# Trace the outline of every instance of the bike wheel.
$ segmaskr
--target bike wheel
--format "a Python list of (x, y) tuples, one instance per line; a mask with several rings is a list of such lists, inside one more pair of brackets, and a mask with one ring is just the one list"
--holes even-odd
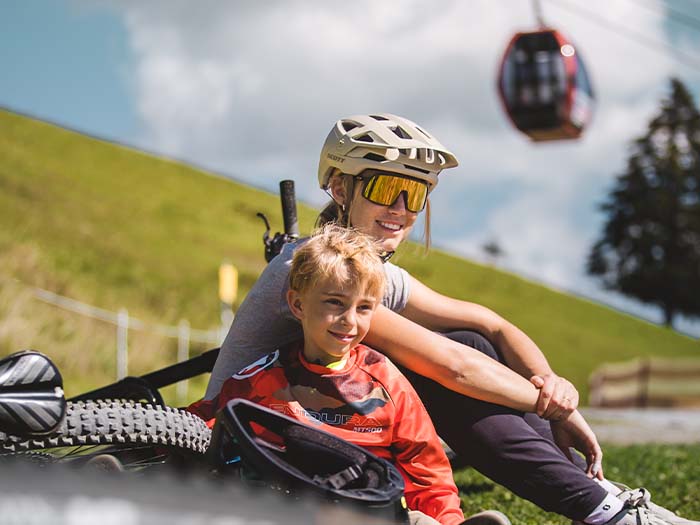
[(167, 407), (146, 405), (125, 401), (96, 401), (67, 403), (66, 418), (55, 433), (45, 437), (29, 439), (0, 433), (0, 456), (27, 459), (35, 463), (73, 462), (80, 465), (99, 455), (109, 454), (118, 459), (126, 469), (132, 470), (166, 462), (170, 458), (186, 455), (202, 455), (208, 447), (211, 431), (201, 419), (183, 410)]

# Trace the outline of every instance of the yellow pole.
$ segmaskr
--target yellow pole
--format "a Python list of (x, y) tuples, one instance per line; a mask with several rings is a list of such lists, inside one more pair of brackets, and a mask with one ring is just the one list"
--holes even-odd
[(236, 299), (238, 288), (238, 270), (229, 262), (225, 261), (220, 265), (219, 272), (219, 293), (221, 310), (220, 315), (221, 324), (220, 341), (222, 343), (234, 318), (233, 309), (233, 304)]
[(238, 270), (229, 262), (224, 261), (220, 266), (219, 271), (219, 295), (221, 302), (230, 306), (235, 302), (238, 289)]

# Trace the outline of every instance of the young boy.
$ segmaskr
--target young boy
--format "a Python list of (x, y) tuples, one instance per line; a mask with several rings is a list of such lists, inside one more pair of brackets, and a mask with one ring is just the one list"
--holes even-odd
[(199, 401), (189, 409), (213, 425), (215, 413), (232, 398), (245, 398), (321, 428), (360, 446), (395, 464), (405, 479), (405, 495), (413, 523), (434, 523), (427, 515), (443, 525), (456, 525), (465, 521), (449, 463), (427, 412), (409, 382), (386, 357), (360, 343), (368, 330), (372, 316), (384, 293), (385, 275), (376, 247), (369, 238), (351, 230), (330, 225), (323, 228), (297, 250), (292, 261), (286, 298), (290, 311), (302, 323), (304, 341), (274, 351), (264, 365), (246, 367), (226, 381), (219, 395), (211, 401)]

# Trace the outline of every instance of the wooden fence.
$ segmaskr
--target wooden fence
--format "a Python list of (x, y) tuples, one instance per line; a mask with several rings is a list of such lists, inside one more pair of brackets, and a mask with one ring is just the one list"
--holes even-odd
[(603, 364), (591, 374), (589, 381), (590, 392), (589, 397), (589, 406), (596, 407), (700, 407), (700, 359), (682, 359), (641, 358), (626, 362)]

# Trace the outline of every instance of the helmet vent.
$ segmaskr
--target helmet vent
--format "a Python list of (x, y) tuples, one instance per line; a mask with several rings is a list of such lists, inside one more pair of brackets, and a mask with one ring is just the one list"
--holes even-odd
[(343, 120), (341, 124), (343, 129), (346, 133), (356, 128), (361, 126), (361, 124), (357, 122), (349, 120)]
[(370, 117), (378, 121), (385, 121), (389, 120), (389, 119), (380, 115), (370, 115)]
[(380, 162), (384, 162), (386, 159), (382, 156), (378, 154), (370, 152), (370, 153), (365, 154), (363, 158), (366, 159), (375, 161)]
[(404, 164), (404, 167), (416, 171), (426, 174), (429, 174), (430, 172), (430, 171), (419, 168), (415, 166)]
[(363, 142), (366, 142), (371, 143), (375, 142), (374, 138), (369, 134), (371, 133), (368, 133), (355, 137), (355, 140)]
[(402, 139), (412, 139), (411, 135), (405, 130), (400, 126), (396, 126), (389, 129), (397, 136)]

